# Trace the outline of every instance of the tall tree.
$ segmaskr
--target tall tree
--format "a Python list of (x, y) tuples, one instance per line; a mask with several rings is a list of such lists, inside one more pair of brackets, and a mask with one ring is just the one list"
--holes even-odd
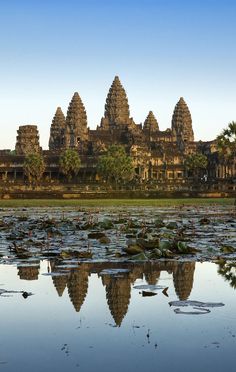
[(219, 152), (224, 156), (229, 157), (235, 156), (236, 154), (236, 122), (232, 121), (233, 122), (229, 123), (227, 128), (223, 129), (222, 133), (217, 137), (217, 143)]
[(67, 179), (69, 181), (75, 176), (77, 175), (81, 166), (81, 162), (77, 151), (73, 149), (68, 149), (64, 151), (64, 153), (60, 156), (59, 163), (59, 167), (60, 171)]
[(127, 155), (123, 146), (113, 145), (108, 148), (106, 153), (99, 158), (98, 163), (97, 170), (101, 177), (109, 182), (116, 182), (114, 183), (129, 181), (133, 179), (135, 172), (131, 156)]
[[(236, 147), (236, 122), (233, 121), (229, 123), (227, 128), (223, 129), (222, 133), (217, 137), (217, 144), (220, 156), (226, 164), (226, 166), (229, 161), (233, 167), (235, 167)], [(234, 204), (236, 207), (236, 198), (235, 196)]]
[(196, 154), (191, 154), (186, 157), (185, 164), (186, 169), (192, 171), (193, 173), (194, 178), (199, 178), (200, 173), (202, 170), (206, 170), (208, 163), (207, 157), (204, 154), (200, 153), (194, 153)]
[(30, 183), (38, 183), (42, 178), (43, 174), (45, 170), (45, 163), (42, 155), (40, 154), (28, 154), (25, 158), (25, 160), (23, 166), (24, 173), (28, 179)]

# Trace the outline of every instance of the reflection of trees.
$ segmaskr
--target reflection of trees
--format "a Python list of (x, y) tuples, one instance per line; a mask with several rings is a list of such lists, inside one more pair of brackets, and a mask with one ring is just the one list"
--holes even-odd
[(37, 280), (38, 278), (39, 271), (40, 267), (40, 261), (36, 260), (38, 261), (31, 262), (31, 266), (29, 263), (21, 263), (21, 264), (17, 266), (18, 272), (20, 279), (25, 280)]
[(68, 279), (68, 283), (67, 284), (69, 296), (72, 303), (77, 313), (78, 312), (79, 312), (87, 294), (88, 286), (88, 277), (89, 273), (83, 265), (81, 265), (78, 269), (72, 270)]
[(191, 292), (193, 285), (195, 266), (195, 262), (179, 262), (181, 263), (176, 263), (176, 266), (173, 271), (173, 277), (174, 285), (176, 293), (179, 298), (179, 300), (187, 300), (191, 293)]
[(106, 288), (106, 296), (109, 308), (112, 316), (117, 326), (120, 326), (124, 317), (127, 313), (130, 300), (131, 290), (131, 280), (128, 274), (120, 276), (105, 275), (102, 277), (102, 281)]
[(236, 288), (236, 262), (223, 262), (218, 265), (218, 273), (226, 279), (235, 290)]

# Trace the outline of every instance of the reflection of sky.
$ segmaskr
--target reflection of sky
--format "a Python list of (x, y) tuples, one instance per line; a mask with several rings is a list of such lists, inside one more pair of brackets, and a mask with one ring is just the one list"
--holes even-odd
[(137, 123), (143, 122), (149, 110), (154, 110), (162, 130), (170, 126), (172, 111), (180, 96), (184, 96), (191, 110), (197, 139), (213, 139), (230, 120), (235, 120), (235, 17), (236, 3), (232, 0), (200, 0), (196, 1), (176, 0), (122, 0), (118, 1), (102, 0), (97, 1), (91, 0), (52, 0), (48, 1), (13, 0), (0, 2), (0, 40), (1, 50), (0, 67), (1, 75), (0, 98), (0, 124), (9, 130), (1, 132), (0, 148), (14, 147), (17, 126), (32, 123), (38, 124), (43, 148), (48, 145), (49, 127), (57, 106), (61, 105), (65, 113), (74, 91), (79, 91), (86, 107), (90, 127), (95, 129), (103, 114), (106, 95), (115, 75), (119, 75), (127, 91), (132, 115)]
[[(78, 370), (78, 364), (81, 371), (155, 371), (159, 370), (168, 371), (172, 370), (179, 371), (234, 371), (236, 337), (235, 318), (236, 299), (234, 291), (224, 279), (216, 274), (218, 266), (208, 263), (196, 263), (194, 283), (190, 299), (208, 302), (224, 302), (226, 307), (211, 309), (211, 314), (195, 316), (175, 314), (168, 302), (177, 299), (173, 285), (172, 276), (166, 272), (162, 272), (158, 284), (169, 287), (169, 299), (159, 291), (157, 296), (142, 298), (137, 289), (131, 290), (131, 299), (128, 311), (120, 328), (113, 327), (114, 322), (110, 314), (101, 280), (95, 273), (90, 275), (88, 293), (80, 312), (76, 313), (65, 290), (63, 297), (58, 296), (50, 276), (40, 275), (37, 281), (18, 280), (15, 267), (5, 266), (0, 268), (0, 288), (31, 291), (35, 294), (24, 301), (20, 294), (15, 294), (11, 297), (0, 298), (1, 314), (0, 362), (8, 362), (2, 366), (4, 371), (22, 370), (27, 371), (54, 371)], [(45, 262), (41, 268), (41, 273), (47, 272), (47, 266)], [(138, 279), (135, 284), (143, 284), (142, 280)], [(147, 333), (151, 334), (148, 343)]]

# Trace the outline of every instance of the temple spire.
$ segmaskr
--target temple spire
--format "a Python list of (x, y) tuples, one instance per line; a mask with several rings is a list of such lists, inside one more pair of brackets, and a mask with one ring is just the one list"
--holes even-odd
[(79, 94), (75, 92), (69, 105), (66, 118), (65, 137), (65, 148), (76, 148), (81, 141), (85, 141), (88, 139), (87, 118), (85, 108)]
[(130, 115), (128, 101), (126, 93), (120, 81), (118, 76), (115, 76), (115, 77), (111, 86), (108, 93), (105, 106), (105, 121), (107, 121), (109, 126), (117, 125), (121, 125), (128, 124)]
[(57, 109), (51, 124), (50, 133), (49, 146), (49, 150), (57, 150), (61, 149), (62, 146), (63, 148), (63, 138), (65, 126), (65, 117), (61, 109), (61, 107), (57, 107)]
[(187, 141), (194, 141), (194, 135), (192, 127), (192, 120), (190, 112), (188, 107), (183, 98), (184, 97), (181, 97), (175, 107), (174, 112), (172, 118), (172, 129), (173, 133), (177, 140), (177, 142), (180, 138), (186, 142)]
[(154, 132), (158, 131), (159, 129), (158, 123), (155, 116), (154, 115), (152, 111), (149, 111), (147, 118), (145, 120), (143, 128), (145, 131)]

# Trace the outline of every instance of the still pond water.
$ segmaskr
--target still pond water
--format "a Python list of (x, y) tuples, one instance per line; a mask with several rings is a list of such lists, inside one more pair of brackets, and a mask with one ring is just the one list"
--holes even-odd
[[(186, 262), (170, 261), (139, 263), (106, 263), (96, 262), (63, 264), (59, 268), (54, 260), (43, 260), (26, 264), (0, 265), (0, 297), (1, 319), (0, 348), (0, 371), (81, 371), (85, 372), (102, 371), (131, 371), (174, 371), (179, 372), (194, 371), (235, 371), (236, 359), (236, 313), (235, 268), (212, 263)], [(180, 302), (170, 307), (170, 301), (189, 300), (207, 303), (205, 307), (187, 302), (188, 306), (182, 307)], [(24, 299), (21, 290), (33, 294)], [(220, 303), (225, 306), (212, 307), (212, 303)]]

